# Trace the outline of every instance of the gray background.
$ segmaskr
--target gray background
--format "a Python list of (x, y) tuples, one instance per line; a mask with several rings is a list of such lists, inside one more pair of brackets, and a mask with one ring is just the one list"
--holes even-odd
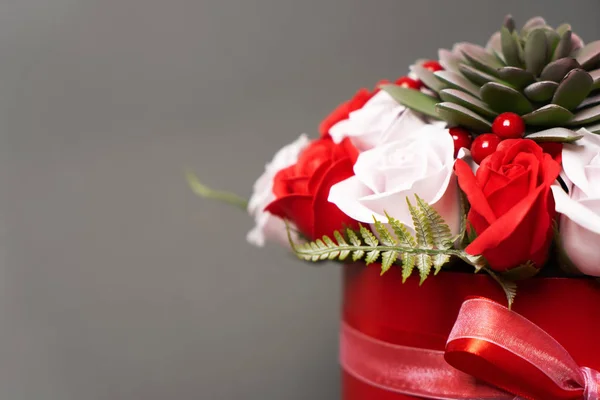
[(241, 212), (193, 196), (184, 184), (183, 168), (193, 168), (211, 185), (249, 195), (251, 184), (275, 151), (304, 131), (313, 134), (322, 116), (359, 87), (403, 74), (412, 59), (435, 56), (437, 48), (462, 40), (484, 41), (511, 11), (520, 21), (542, 12), (553, 25), (569, 20), (586, 41), (599, 37), (599, 1), (489, 1), (176, 0), (2, 0), (0, 12), (0, 398), (9, 400), (232, 399), (336, 399), (339, 394), (336, 342), (340, 288), (337, 267), (316, 268), (299, 263), (275, 246), (263, 251), (248, 246), (243, 239), (252, 222)]

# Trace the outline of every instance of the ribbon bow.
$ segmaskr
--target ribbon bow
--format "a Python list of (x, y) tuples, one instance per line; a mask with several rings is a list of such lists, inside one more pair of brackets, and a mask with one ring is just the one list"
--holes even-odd
[(344, 324), (342, 330), (340, 355), (342, 367), (351, 375), (372, 385), (389, 391), (426, 398), (453, 400), (476, 399), (489, 399), (510, 400), (521, 398), (536, 400), (569, 399), (600, 400), (600, 372), (584, 367), (580, 367), (560, 344), (541, 328), (520, 315), (491, 300), (483, 298), (472, 298), (464, 302), (447, 342), (445, 351), (441, 351), (397, 345), (381, 341), (365, 335)]

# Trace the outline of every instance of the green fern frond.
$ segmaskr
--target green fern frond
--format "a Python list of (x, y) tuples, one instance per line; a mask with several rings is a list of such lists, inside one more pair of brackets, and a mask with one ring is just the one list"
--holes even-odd
[[(406, 200), (412, 219), (416, 235), (417, 243), (420, 247), (429, 248), (433, 248), (433, 235), (429, 222), (425, 216), (423, 210), (420, 208), (414, 207), (408, 198)], [(419, 264), (417, 260), (417, 265)]]
[(365, 227), (361, 225), (359, 225), (360, 233), (363, 239), (366, 244), (372, 247), (377, 247), (379, 243), (379, 242), (375, 236), (370, 230)]
[(385, 214), (388, 219), (388, 221), (401, 245), (408, 247), (416, 247), (417, 245), (416, 241), (405, 225), (401, 223), (396, 219), (390, 216), (386, 212)]
[(508, 304), (508, 308), (511, 309), (517, 294), (517, 286), (515, 282), (505, 279), (501, 277), (488, 268), (484, 268), (485, 271), (500, 285), (504, 292), (506, 296)]
[(387, 228), (379, 221), (373, 215), (374, 225), (376, 230), (383, 245), (392, 246), (396, 245), (396, 241), (392, 236)]
[(416, 200), (419, 207), (422, 211), (423, 216), (427, 221), (432, 234), (432, 239), (433, 245), (437, 248), (448, 248), (452, 247), (454, 242), (450, 228), (445, 222), (442, 217), (433, 207), (423, 200), (417, 195), (415, 195)]
[(363, 260), (367, 265), (381, 261), (381, 275), (389, 270), (393, 264), (399, 260), (402, 262), (402, 277), (405, 282), (416, 267), (419, 271), (421, 285), (434, 268), (436, 275), (445, 264), (449, 262), (452, 256), (458, 257), (479, 269), (483, 266), (482, 262), (483, 258), (472, 256), (459, 249), (453, 249), (447, 245), (451, 237), (449, 228), (436, 225), (447, 225), (439, 214), (429, 205), (417, 197), (417, 204), (413, 205), (407, 201), (417, 231), (416, 238), (406, 226), (386, 213), (387, 225), (375, 219), (373, 225), (378, 237), (364, 225), (359, 225), (358, 233), (350, 229), (346, 229), (346, 237), (338, 231), (333, 232), (334, 241), (330, 236), (325, 236), (312, 242), (296, 245), (292, 240), (287, 222), (288, 236), (292, 249), (300, 259), (314, 262), (324, 260), (343, 260), (351, 255), (353, 261)]

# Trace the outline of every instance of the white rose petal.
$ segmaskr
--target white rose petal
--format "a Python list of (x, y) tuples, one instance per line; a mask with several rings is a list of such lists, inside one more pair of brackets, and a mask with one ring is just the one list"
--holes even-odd
[(286, 244), (288, 243), (286, 230), (284, 222), (278, 218), (263, 209), (275, 199), (273, 192), (273, 180), (275, 176), (279, 171), (296, 163), (300, 153), (309, 145), (309, 140), (307, 134), (302, 134), (297, 140), (292, 143), (285, 146), (277, 152), (272, 161), (266, 165), (264, 173), (258, 178), (253, 187), (253, 192), (248, 204), (248, 213), (255, 218), (255, 226), (247, 235), (247, 240), (252, 244), (263, 247), (265, 242), (271, 240)]
[(455, 176), (453, 172), (453, 141), (448, 131), (436, 124), (430, 124), (413, 131), (406, 132), (402, 138), (361, 153), (354, 167), (355, 175), (331, 187), (328, 199), (347, 215), (360, 222), (373, 223), (373, 217), (386, 221), (385, 212), (396, 219), (413, 229), (413, 223), (406, 202), (407, 197), (414, 203), (415, 194), (434, 207), (441, 215), (454, 233), (458, 233), (459, 225), (460, 207)]
[(600, 249), (598, 245), (600, 241), (600, 137), (583, 129), (578, 132), (584, 136), (575, 144), (567, 144), (563, 145), (562, 158), (564, 172), (569, 188), (568, 195), (558, 184), (552, 187), (557, 212), (562, 214), (560, 221), (560, 236), (563, 249), (571, 261), (582, 273), (595, 276), (600, 276)]
[(386, 91), (380, 91), (360, 109), (350, 113), (348, 119), (339, 122), (330, 128), (329, 133), (335, 143), (340, 143), (343, 139), (348, 137), (359, 151), (365, 151), (386, 143), (399, 139), (403, 132), (413, 131), (425, 125), (426, 121), (420, 116), (397, 102)]

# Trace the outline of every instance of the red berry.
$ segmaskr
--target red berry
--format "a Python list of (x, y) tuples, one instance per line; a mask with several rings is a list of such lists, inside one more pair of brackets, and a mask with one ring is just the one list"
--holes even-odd
[(425, 62), (422, 64), (422, 67), (431, 71), (432, 72), (443, 70), (443, 68), (439, 62), (434, 60), (430, 60)]
[(452, 137), (454, 144), (454, 157), (456, 158), (460, 148), (470, 149), (472, 141), (472, 139), (468, 131), (462, 128), (456, 127), (451, 129), (450, 127), (449, 132)]
[(406, 76), (399, 78), (396, 82), (396, 84), (402, 87), (407, 88), (418, 90), (423, 86), (423, 83), (419, 80), (413, 79), (407, 76)]
[(502, 139), (514, 139), (521, 138), (525, 132), (525, 124), (522, 118), (518, 115), (514, 113), (509, 112), (505, 112), (497, 116), (494, 121), (492, 125), (492, 131)]
[(501, 140), (496, 134), (490, 133), (486, 133), (488, 134), (483, 134), (475, 138), (471, 146), (471, 154), (473, 159), (477, 164), (481, 164), (481, 163), (486, 157), (495, 152)]

